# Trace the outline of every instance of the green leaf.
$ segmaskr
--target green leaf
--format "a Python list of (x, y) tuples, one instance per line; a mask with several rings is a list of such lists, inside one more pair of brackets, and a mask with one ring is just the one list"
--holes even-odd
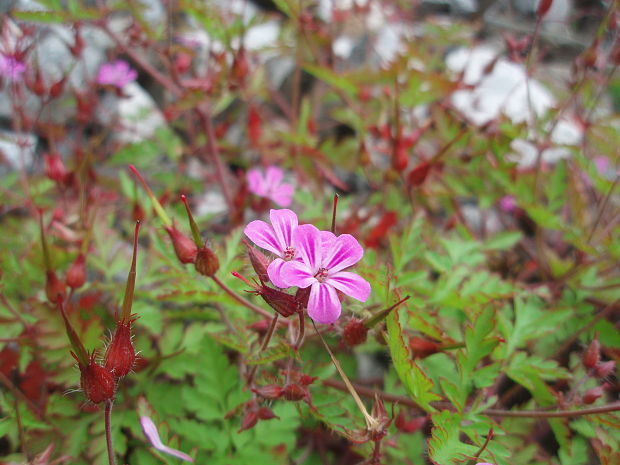
[(433, 464), (438, 465), (453, 465), (457, 463), (464, 463), (467, 457), (475, 454), (478, 449), (476, 446), (464, 443), (459, 440), (461, 432), (460, 426), (461, 418), (459, 414), (450, 412), (445, 410), (432, 416), (433, 426), (431, 433), (431, 438), (428, 443), (429, 453), (430, 458)]
[(485, 247), (490, 250), (507, 250), (513, 247), (520, 241), (522, 237), (522, 233), (519, 231), (505, 231), (498, 234), (486, 241)]
[(357, 86), (348, 79), (347, 77), (340, 75), (325, 67), (309, 64), (303, 65), (304, 70), (333, 87), (345, 92), (351, 97), (355, 96), (357, 92)]
[(432, 392), (434, 384), (416, 363), (412, 358), (406, 345), (403, 339), (401, 326), (398, 320), (398, 309), (395, 309), (386, 319), (388, 338), (388, 344), (395, 368), (408, 393), (414, 401), (427, 411), (431, 412), (435, 410), (430, 404), (430, 402), (440, 399), (440, 396)]

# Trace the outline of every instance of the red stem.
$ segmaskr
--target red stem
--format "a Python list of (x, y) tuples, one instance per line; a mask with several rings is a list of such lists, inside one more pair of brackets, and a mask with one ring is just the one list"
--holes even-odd
[(105, 407), (105, 428), (107, 449), (109, 462), (109, 465), (116, 465), (116, 460), (114, 455), (114, 451), (112, 442), (111, 423), (111, 417), (113, 402), (112, 400), (107, 400)]

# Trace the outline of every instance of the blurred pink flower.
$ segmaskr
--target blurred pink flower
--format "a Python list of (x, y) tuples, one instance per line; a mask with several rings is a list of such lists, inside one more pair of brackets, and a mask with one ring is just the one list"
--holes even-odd
[(125, 60), (117, 60), (102, 65), (99, 70), (96, 80), (98, 84), (107, 85), (111, 85), (122, 89), (125, 86), (129, 83), (135, 81), (137, 77), (137, 73)]
[(247, 172), (247, 176), (248, 188), (253, 194), (270, 199), (279, 206), (286, 207), (290, 205), (292, 201), (293, 189), (293, 185), (286, 183), (281, 183), (285, 172), (276, 166), (271, 166), (266, 169), (265, 177), (260, 169), (252, 169)]
[(22, 62), (18, 60), (13, 56), (7, 55), (0, 53), (0, 76), (6, 77), (11, 81), (15, 81), (19, 79), (20, 75), (24, 73), (26, 69), (26, 65)]
[(194, 462), (194, 460), (188, 455), (178, 450), (164, 445), (161, 440), (156, 426), (150, 417), (146, 416), (141, 416), (140, 419), (141, 426), (144, 434), (154, 448), (162, 452), (173, 456), (185, 461)]
[(311, 288), (307, 307), (309, 316), (318, 323), (327, 324), (333, 323), (339, 318), (341, 311), (341, 305), (337, 290), (362, 302), (366, 301), (370, 294), (371, 290), (370, 284), (357, 274), (343, 270), (354, 265), (362, 258), (364, 251), (356, 239), (348, 234), (343, 234), (337, 237), (330, 232), (320, 231), (313, 225), (308, 224), (297, 227), (292, 234), (292, 246), (301, 259), (286, 262), (281, 266), (279, 278), (289, 286), (296, 286), (300, 288)]
[(503, 197), (499, 200), (499, 205), (501, 209), (505, 212), (510, 213), (514, 211), (517, 205), (516, 200), (513, 196), (508, 195)]
[(596, 168), (599, 174), (602, 175), (606, 174), (607, 171), (610, 166), (610, 162), (608, 158), (604, 156), (596, 156), (593, 160)]
[(280, 279), (280, 269), (285, 262), (296, 258), (297, 254), (292, 244), (293, 231), (298, 227), (298, 219), (295, 213), (288, 209), (271, 209), (270, 214), (271, 226), (262, 220), (256, 220), (249, 223), (244, 230), (247, 237), (258, 246), (275, 254), (278, 258), (274, 259), (268, 267), (267, 271), (270, 281), (276, 286), (282, 288), (288, 287), (288, 285)]

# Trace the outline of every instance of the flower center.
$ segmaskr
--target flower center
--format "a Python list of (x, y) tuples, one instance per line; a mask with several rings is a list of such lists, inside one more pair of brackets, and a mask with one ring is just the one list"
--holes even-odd
[(320, 268), (314, 276), (320, 283), (323, 283), (326, 279), (328, 275), (328, 269), (324, 268)]
[(292, 260), (295, 256), (295, 250), (293, 247), (289, 246), (285, 248), (285, 249), (283, 252), (283, 257), (282, 257), (284, 261), (288, 261)]

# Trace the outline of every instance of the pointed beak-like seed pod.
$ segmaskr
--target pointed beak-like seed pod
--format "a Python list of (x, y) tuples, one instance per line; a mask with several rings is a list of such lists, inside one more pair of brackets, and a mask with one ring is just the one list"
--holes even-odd
[(133, 254), (131, 266), (128, 275), (121, 316), (117, 321), (115, 330), (110, 343), (106, 351), (104, 362), (104, 366), (117, 378), (124, 377), (130, 372), (134, 365), (136, 357), (135, 350), (132, 341), (131, 327), (136, 318), (132, 318), (131, 311), (134, 293), (136, 274), (137, 248), (140, 223), (137, 221), (134, 236)]
[(196, 259), (198, 249), (193, 240), (181, 232), (174, 226), (164, 228), (169, 236), (173, 245), (175, 253), (179, 261), (183, 264), (194, 263)]

